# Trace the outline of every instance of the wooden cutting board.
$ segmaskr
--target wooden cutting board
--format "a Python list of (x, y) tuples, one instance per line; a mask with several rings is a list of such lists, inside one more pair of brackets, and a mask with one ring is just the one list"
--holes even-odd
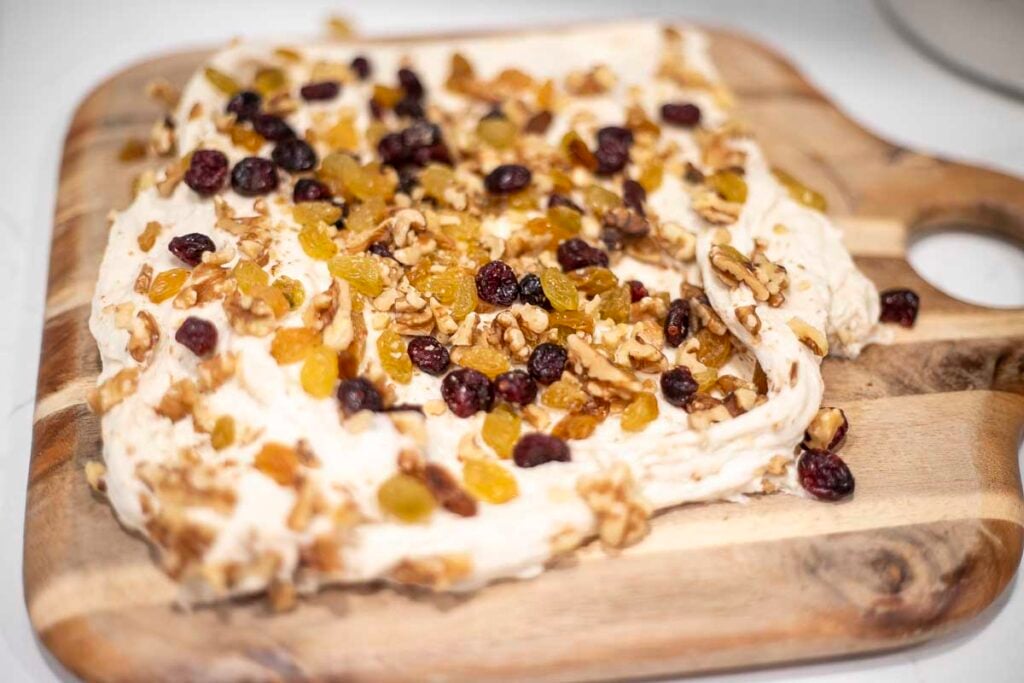
[(127, 136), (144, 137), (159, 110), (142, 96), (144, 84), (161, 75), (180, 85), (208, 52), (177, 53), (136, 65), (110, 78), (89, 95), (74, 116), (65, 146), (54, 229), (26, 517), (24, 579), (29, 615), (44, 644), (71, 670), (86, 679), (108, 681), (530, 679), (609, 679), (766, 664), (890, 649), (922, 641), (962, 625), (990, 605), (1012, 578), (1021, 555), (1024, 514), (1016, 454), (1024, 416), (1024, 310), (987, 310), (953, 300), (922, 281), (904, 259), (907, 235), (953, 222), (1024, 239), (1024, 180), (923, 155), (881, 141), (842, 114), (774, 52), (744, 37), (713, 30), (713, 55), (773, 162), (824, 192), (860, 266), (880, 287), (911, 287), (922, 296), (919, 323), (890, 346), (872, 347), (857, 362), (825, 361), (826, 403), (845, 408), (853, 427), (843, 454), (857, 476), (857, 494), (846, 503), (825, 504), (779, 495), (733, 504), (691, 505), (659, 515), (647, 541), (612, 558), (594, 547), (532, 581), (499, 583), (467, 597), (382, 589), (327, 590), (286, 615), (269, 615), (260, 600), (186, 612), (170, 607), (175, 587), (155, 566), (145, 542), (121, 529), (109, 509), (87, 487), (82, 467), (101, 452), (97, 420), (83, 405), (98, 369), (98, 352), (87, 328), (89, 302), (106, 238), (108, 210), (128, 203), (130, 180), (145, 164), (119, 164), (116, 155)]

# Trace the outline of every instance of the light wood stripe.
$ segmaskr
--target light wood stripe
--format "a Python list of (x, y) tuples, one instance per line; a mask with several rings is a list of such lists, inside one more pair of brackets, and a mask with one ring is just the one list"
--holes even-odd
[(907, 230), (901, 222), (883, 218), (868, 218), (856, 216), (838, 216), (833, 219), (843, 233), (843, 242), (852, 255), (863, 257), (881, 257), (902, 258), (906, 252)]
[(44, 397), (38, 398), (34, 416), (34, 422), (38, 422), (43, 419), (62, 410), (72, 407), (84, 405), (89, 391), (96, 386), (96, 376), (90, 376), (76, 379), (69, 382), (56, 391)]

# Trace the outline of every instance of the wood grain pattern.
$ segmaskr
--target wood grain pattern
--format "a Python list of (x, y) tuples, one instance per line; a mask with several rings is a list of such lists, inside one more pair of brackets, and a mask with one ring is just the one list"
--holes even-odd
[(525, 680), (608, 679), (792, 661), (901, 647), (953, 629), (985, 609), (1007, 585), (1020, 561), (1024, 515), (1016, 453), (1024, 415), (1024, 311), (991, 311), (951, 299), (921, 280), (903, 258), (908, 235), (954, 221), (1024, 239), (1024, 182), (1004, 175), (915, 153), (880, 140), (840, 113), (777, 54), (741, 36), (713, 31), (713, 55), (773, 162), (824, 190), (859, 264), (880, 287), (909, 286), (921, 293), (922, 311), (917, 327), (890, 346), (870, 348), (858, 362), (826, 360), (827, 402), (844, 407), (854, 426), (844, 454), (858, 477), (857, 494), (847, 502), (831, 506), (777, 495), (742, 504), (693, 505), (660, 514), (647, 541), (613, 558), (587, 547), (572, 561), (528, 582), (504, 582), (462, 597), (385, 589), (327, 590), (287, 615), (269, 616), (260, 602), (243, 602), (187, 613), (169, 607), (175, 588), (155, 567), (144, 542), (120, 529), (109, 508), (95, 499), (84, 482), (83, 464), (99, 452), (98, 423), (82, 404), (98, 368), (98, 354), (85, 322), (106, 235), (106, 213), (127, 203), (129, 179), (141, 166), (116, 163), (116, 153), (127, 135), (144, 137), (158, 109), (139, 96), (146, 82), (159, 75), (181, 83), (207, 53), (173, 54), (132, 67), (99, 86), (80, 106), (67, 136), (56, 213), (26, 518), (24, 581), (30, 617), (45, 645), (77, 675), (96, 681), (387, 680), (458, 679)]

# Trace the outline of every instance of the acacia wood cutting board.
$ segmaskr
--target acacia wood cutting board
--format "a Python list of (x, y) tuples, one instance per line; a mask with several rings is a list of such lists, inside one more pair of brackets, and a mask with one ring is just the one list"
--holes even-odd
[(1024, 515), (1017, 459), (1018, 440), (1024, 420), (1024, 310), (987, 310), (953, 300), (922, 281), (904, 260), (907, 234), (955, 221), (1024, 239), (1024, 180), (911, 152), (882, 141), (844, 116), (777, 54), (743, 37), (711, 30), (713, 56), (773, 163), (824, 192), (860, 266), (880, 287), (911, 287), (921, 295), (922, 311), (913, 331), (899, 331), (894, 345), (869, 348), (858, 361), (825, 360), (826, 404), (844, 408), (853, 424), (843, 455), (857, 476), (857, 494), (842, 504), (823, 504), (782, 495), (757, 498), (746, 504), (691, 505), (659, 515), (647, 540), (615, 557), (588, 547), (573, 561), (530, 581), (504, 582), (465, 597), (371, 588), (326, 590), (288, 614), (270, 615), (259, 600), (185, 612), (170, 607), (175, 587), (156, 567), (144, 541), (121, 530), (109, 508), (89, 492), (82, 468), (100, 453), (98, 422), (83, 402), (98, 370), (98, 352), (87, 328), (89, 304), (106, 238), (108, 210), (128, 204), (130, 179), (145, 165), (118, 163), (117, 153), (127, 136), (144, 137), (159, 110), (142, 95), (145, 83), (161, 75), (180, 85), (208, 53), (176, 53), (131, 67), (98, 86), (79, 107), (67, 135), (56, 210), (25, 525), (24, 583), (30, 619), (45, 645), (70, 669), (85, 679), (108, 681), (530, 679), (604, 679), (749, 666), (895, 648), (946, 633), (985, 609), (1010, 581), (1021, 556)]

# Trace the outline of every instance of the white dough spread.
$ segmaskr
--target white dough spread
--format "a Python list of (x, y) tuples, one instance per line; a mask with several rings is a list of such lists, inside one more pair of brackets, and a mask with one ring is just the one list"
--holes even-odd
[[(125, 526), (147, 537), (189, 604), (266, 591), (278, 605), (321, 585), (387, 581), (458, 591), (497, 579), (535, 576), (554, 558), (595, 537), (612, 548), (642, 542), (652, 512), (666, 507), (780, 491), (804, 496), (796, 469), (806, 431), (823, 406), (822, 356), (852, 357), (878, 336), (879, 294), (854, 265), (818, 194), (771, 166), (735, 115), (699, 32), (645, 22), (544, 33), (412, 43), (237, 43), (213, 55), (185, 86), (167, 127), (170, 164), (139, 181), (134, 202), (114, 217), (89, 321), (104, 365), (91, 404), (102, 416), (103, 462), (88, 469)], [(505, 371), (538, 392), (518, 402), (495, 380), (461, 418), (441, 395), (443, 377), (462, 365), (491, 378)], [(503, 302), (477, 274), (490, 261), (503, 261), (519, 279), (533, 273), (542, 284)], [(541, 343), (563, 347), (567, 360), (561, 379), (526, 380), (529, 358)], [(447, 370), (433, 374), (410, 362), (406, 345), (429, 334), (451, 359)], [(360, 411), (338, 399), (338, 384), (359, 377), (380, 402)], [(235, 165), (250, 156), (275, 161), (276, 186), (267, 188)], [(238, 89), (257, 91), (261, 121), (227, 104)], [(299, 179), (315, 179), (330, 197), (295, 203)], [(559, 244), (583, 239), (589, 265), (568, 264)], [(397, 72), (403, 67), (418, 75), (424, 94)], [(309, 146), (282, 148), (292, 132)], [(399, 160), (382, 157), (386, 134)], [(535, 431), (558, 438), (518, 442)], [(365, 56), (368, 74), (352, 59)]]

